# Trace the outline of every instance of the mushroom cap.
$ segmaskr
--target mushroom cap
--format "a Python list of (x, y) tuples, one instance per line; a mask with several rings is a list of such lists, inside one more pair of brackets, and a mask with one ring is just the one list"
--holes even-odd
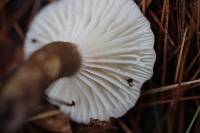
[[(47, 89), (46, 93), (50, 99), (51, 103), (58, 105), (63, 112), (70, 116), (71, 119), (77, 122), (84, 123), (89, 123), (91, 119), (95, 119), (107, 121), (112, 117), (117, 118), (125, 114), (128, 110), (134, 106), (140, 94), (140, 90), (144, 82), (151, 78), (153, 71), (153, 66), (156, 58), (154, 48), (154, 37), (148, 21), (143, 15), (137, 5), (131, 0), (60, 0), (50, 4), (41, 10), (39, 14), (34, 19), (27, 34), (25, 45), (25, 56), (28, 57), (35, 51), (47, 44), (54, 41), (72, 42), (73, 44), (77, 46), (82, 56), (82, 65), (78, 73), (77, 73), (71, 77), (65, 77), (56, 81)], [(70, 107), (58, 101), (59, 100), (68, 103), (75, 102), (75, 106)]]

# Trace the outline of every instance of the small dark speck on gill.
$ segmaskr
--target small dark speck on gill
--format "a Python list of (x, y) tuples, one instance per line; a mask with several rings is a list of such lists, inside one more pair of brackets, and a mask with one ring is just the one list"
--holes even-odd
[(37, 39), (33, 38), (31, 41), (33, 42), (31, 43), (37, 43), (38, 42)]
[(133, 87), (133, 79), (131, 78), (127, 80), (129, 86), (132, 87)]

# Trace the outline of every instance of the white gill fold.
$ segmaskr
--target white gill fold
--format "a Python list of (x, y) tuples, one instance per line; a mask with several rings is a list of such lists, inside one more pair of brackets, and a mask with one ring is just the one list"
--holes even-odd
[[(119, 107), (119, 105), (120, 101), (124, 100), (124, 96), (117, 91), (116, 91), (112, 89), (110, 88), (112, 88), (112, 84), (111, 84), (107, 81), (104, 79), (100, 77), (98, 77), (92, 73), (89, 72), (85, 70), (86, 72), (83, 71), (82, 74), (86, 76), (96, 84), (96, 83), (101, 86), (97, 88), (102, 89), (104, 90), (104, 95), (109, 95), (109, 96), (105, 98), (109, 98), (106, 100), (108, 100), (112, 103), (110, 103), (110, 108), (107, 108), (107, 110), (111, 110), (114, 111), (111, 109), (115, 109), (115, 111), (120, 112)], [(98, 91), (101, 91), (99, 90), (93, 92), (96, 92), (98, 94)], [(101, 98), (104, 98), (100, 96), (98, 95), (100, 99)], [(96, 88), (92, 88), (95, 89), (96, 89)], [(112, 95), (112, 99), (111, 97)], [(86, 73), (87, 72), (89, 73)], [(116, 102), (117, 101), (119, 102)]]
[(87, 78), (87, 75), (86, 77), (83, 73), (83, 75), (79, 75), (79, 77), (80, 77), (82, 81), (91, 86), (94, 86), (92, 89), (98, 97), (98, 98), (103, 106), (104, 109), (106, 109), (104, 110), (109, 109), (109, 104), (112, 104), (110, 103), (111, 101), (107, 98), (109, 97), (105, 97), (104, 92), (105, 94), (105, 90), (100, 88), (94, 87), (97, 86), (97, 85), (92, 82), (89, 81), (91, 80)]

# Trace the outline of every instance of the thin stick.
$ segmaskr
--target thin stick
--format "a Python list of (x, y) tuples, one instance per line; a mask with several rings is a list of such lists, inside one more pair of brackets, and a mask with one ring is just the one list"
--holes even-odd
[[(150, 10), (148, 10), (150, 14), (154, 20), (161, 30), (163, 32), (165, 32), (165, 28), (164, 27), (155, 14), (149, 9)], [(175, 44), (170, 35), (168, 34), (167, 36), (168, 40), (173, 48), (174, 46), (175, 48)]]
[(14, 26), (15, 29), (17, 33), (21, 40), (24, 40), (24, 36), (25, 36), (21, 28), (17, 22)]
[(178, 80), (180, 71), (181, 62), (183, 57), (183, 52), (185, 44), (187, 32), (188, 32), (188, 28), (186, 28), (184, 34), (181, 45), (180, 53), (179, 54), (178, 61), (176, 69), (175, 80), (175, 84)]
[(158, 88), (149, 90), (150, 91), (146, 91), (141, 94), (143, 96), (151, 95), (164, 92), (172, 90), (180, 85), (182, 87), (196, 84), (200, 83), (200, 79), (195, 80), (186, 82), (183, 82), (179, 84), (175, 84), (171, 85)]
[(146, 0), (142, 0), (142, 10), (145, 15), (146, 4)]
[[(198, 33), (199, 33), (200, 23), (200, 0), (197, 0), (197, 28), (196, 26), (197, 30), (196, 32), (198, 32), (196, 33), (197, 37), (197, 46), (199, 54), (200, 52), (200, 35)], [(200, 58), (199, 60), (199, 66), (200, 64)]]
[(169, 0), (164, 0), (166, 1), (165, 5), (166, 3), (165, 7), (166, 5), (166, 14), (165, 29), (165, 35), (164, 44), (164, 48), (163, 63), (163, 68), (162, 81), (162, 85), (164, 85), (166, 80), (166, 76), (167, 66), (167, 45), (168, 41), (167, 37), (168, 33), (169, 19)]
[(33, 117), (26, 121), (33, 121), (46, 118), (51, 117), (62, 113), (58, 110), (51, 110), (53, 111), (49, 111), (47, 112), (41, 113)]
[[(139, 106), (135, 108), (141, 109), (139, 108), (144, 108), (154, 106), (163, 104), (167, 104), (171, 103), (174, 99), (170, 99), (166, 100), (158, 101), (158, 100), (151, 102), (139, 105), (137, 105)], [(177, 99), (177, 101), (182, 102), (193, 100), (199, 100), (200, 98), (200, 96), (193, 96), (191, 97), (184, 97)]]
[(193, 117), (193, 118), (187, 130), (186, 129), (186, 133), (190, 133), (192, 127), (194, 123), (197, 118), (198, 115), (200, 111), (200, 104), (194, 116)]
[(118, 120), (119, 125), (124, 129), (125, 133), (133, 133), (127, 126), (125, 123), (120, 120)]
[(195, 57), (189, 66), (186, 71), (186, 74), (190, 71), (196, 62), (198, 60), (199, 60), (200, 55), (200, 51)]

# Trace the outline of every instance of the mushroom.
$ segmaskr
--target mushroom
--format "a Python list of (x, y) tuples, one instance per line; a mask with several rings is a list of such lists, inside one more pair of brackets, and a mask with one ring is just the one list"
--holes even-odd
[[(43, 8), (33, 21), (27, 34), (25, 42), (25, 56), (27, 58), (35, 51), (49, 43), (57, 41), (64, 42), (69, 42), (76, 46), (81, 56), (81, 67), (76, 73), (69, 77), (64, 77), (56, 81), (47, 88), (46, 93), (51, 103), (59, 106), (61, 111), (69, 115), (71, 119), (77, 122), (86, 124), (90, 122), (90, 119), (96, 119), (104, 121), (107, 121), (111, 118), (117, 118), (123, 115), (134, 106), (140, 94), (140, 90), (144, 82), (151, 78), (153, 72), (153, 68), (156, 56), (154, 49), (154, 37), (148, 21), (143, 15), (137, 5), (131, 0), (60, 0), (52, 3)], [(73, 103), (76, 105), (69, 107), (64, 103)]]

